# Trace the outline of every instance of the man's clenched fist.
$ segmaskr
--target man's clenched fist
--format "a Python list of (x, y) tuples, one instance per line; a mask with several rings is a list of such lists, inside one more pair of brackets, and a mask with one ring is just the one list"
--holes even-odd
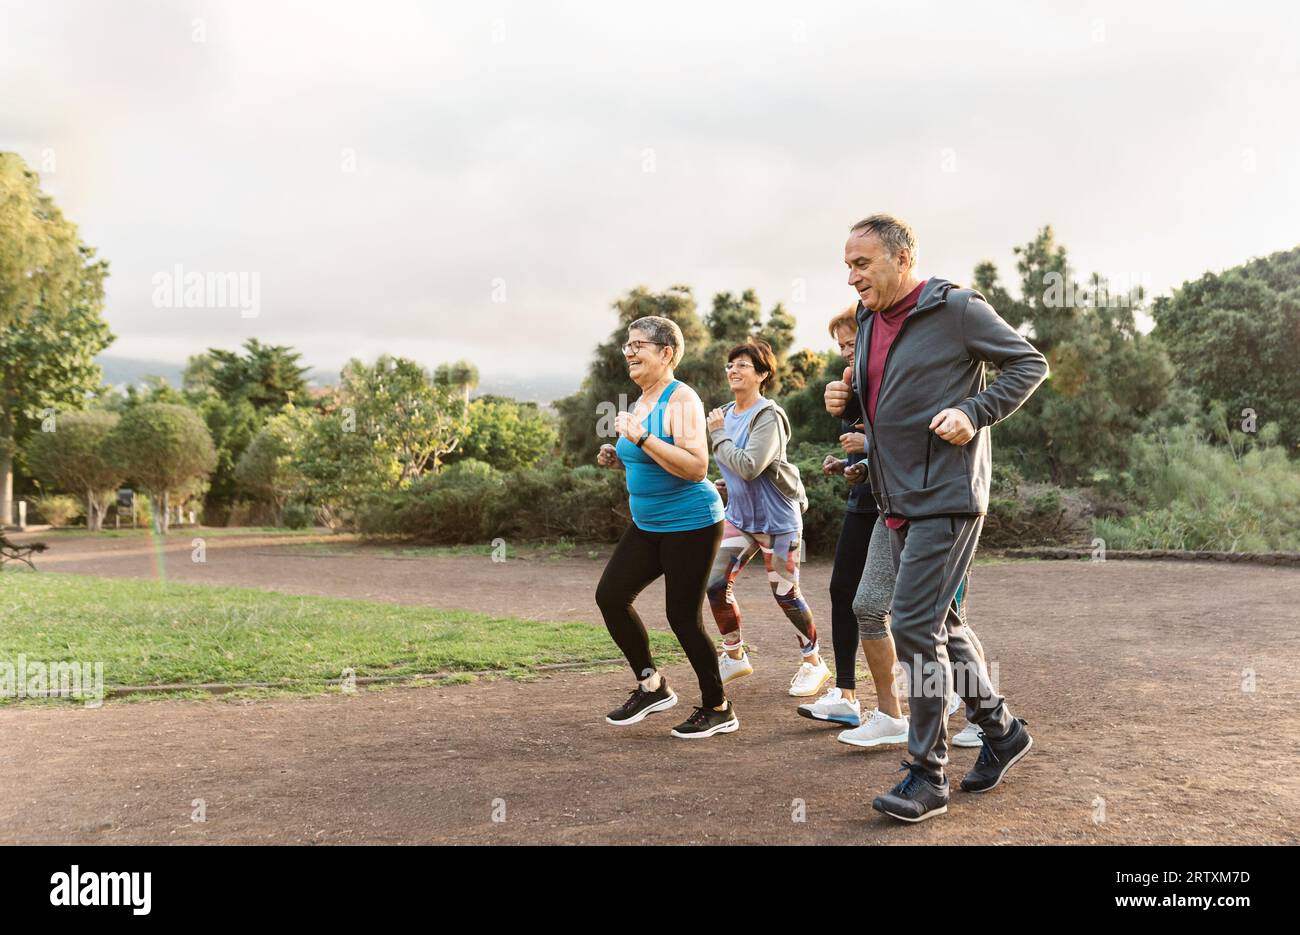
[(934, 416), (929, 426), (940, 438), (952, 444), (961, 446), (966, 444), (975, 436), (975, 430), (966, 414), (961, 409), (949, 408), (941, 411)]

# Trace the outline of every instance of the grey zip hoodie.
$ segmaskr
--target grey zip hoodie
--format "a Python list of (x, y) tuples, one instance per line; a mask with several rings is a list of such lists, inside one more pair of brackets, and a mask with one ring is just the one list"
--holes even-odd
[[(1013, 414), (1048, 376), (1047, 360), (1021, 335), (1004, 321), (977, 291), (958, 288), (944, 279), (932, 278), (927, 281), (915, 308), (908, 314), (888, 354), (883, 372), (874, 425), (865, 418), (868, 356), (875, 314), (858, 303), (854, 382), (856, 390), (841, 418), (864, 421), (870, 442), (869, 478), (882, 515), (905, 518), (986, 514), (991, 474), (991, 443), (988, 428)], [(963, 447), (946, 442), (928, 428), (932, 418), (945, 407), (963, 410), (976, 430), (975, 437)], [(986, 385), (984, 362), (993, 364), (1001, 371), (992, 385)]]

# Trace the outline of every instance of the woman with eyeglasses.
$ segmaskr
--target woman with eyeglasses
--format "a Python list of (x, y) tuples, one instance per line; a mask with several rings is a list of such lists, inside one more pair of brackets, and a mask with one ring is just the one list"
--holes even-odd
[(670, 732), (675, 738), (700, 739), (737, 730), (740, 725), (732, 705), (725, 697), (711, 639), (704, 628), (702, 609), (708, 576), (722, 536), (722, 500), (716, 488), (706, 480), (709, 456), (703, 406), (694, 390), (674, 378), (674, 368), (685, 352), (684, 338), (675, 321), (651, 315), (632, 322), (623, 351), (631, 379), (641, 388), (641, 395), (631, 409), (616, 416), (617, 445), (602, 444), (596, 463), (625, 471), (632, 519), (606, 566), (596, 591), (596, 600), (611, 635), (636, 674), (638, 683), (622, 706), (606, 715), (606, 722), (619, 727), (633, 724), (677, 704), (677, 696), (653, 662), (646, 628), (633, 605), (636, 596), (661, 575), (665, 580), (667, 619), (698, 678), (702, 704)]
[(760, 550), (775, 601), (796, 630), (802, 662), (790, 682), (789, 694), (798, 697), (814, 696), (832, 676), (819, 654), (816, 628), (811, 610), (799, 588), (803, 511), (807, 502), (797, 469), (784, 458), (790, 434), (789, 419), (779, 405), (761, 395), (776, 374), (776, 358), (767, 342), (752, 338), (730, 350), (725, 370), (735, 401), (709, 413), (707, 425), (727, 496), (723, 540), (710, 574), (707, 592), (711, 609), (724, 642), (717, 662), (724, 684), (753, 673), (742, 639), (740, 610), (734, 594), (734, 580)]

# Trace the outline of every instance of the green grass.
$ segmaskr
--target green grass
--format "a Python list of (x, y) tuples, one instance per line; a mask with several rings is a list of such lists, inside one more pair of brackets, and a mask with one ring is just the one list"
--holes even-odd
[[(104, 685), (255, 682), (284, 683), (285, 692), (316, 693), (350, 667), (358, 677), (489, 671), (515, 677), (527, 675), (535, 666), (558, 663), (583, 663), (620, 657), (604, 628), (583, 623), (545, 623), (459, 611), (409, 607), (356, 600), (297, 596), (239, 588), (8, 571), (0, 575), (0, 659), (16, 666), (19, 653), (31, 661), (103, 662)], [(667, 663), (682, 656), (671, 634), (651, 631), (651, 645), (657, 657)]]

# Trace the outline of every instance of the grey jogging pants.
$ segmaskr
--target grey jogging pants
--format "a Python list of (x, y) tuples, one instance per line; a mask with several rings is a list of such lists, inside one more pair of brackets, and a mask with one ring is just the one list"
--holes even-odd
[(910, 718), (908, 748), (913, 762), (936, 780), (949, 762), (946, 708), (950, 692), (955, 690), (966, 703), (967, 717), (992, 739), (1000, 739), (1011, 729), (1012, 717), (1002, 697), (993, 690), (988, 673), (976, 652), (955, 598), (972, 562), (983, 523), (983, 516), (912, 519), (899, 530), (889, 530), (896, 577), (892, 602), (891, 626), (898, 658), (907, 675)]

